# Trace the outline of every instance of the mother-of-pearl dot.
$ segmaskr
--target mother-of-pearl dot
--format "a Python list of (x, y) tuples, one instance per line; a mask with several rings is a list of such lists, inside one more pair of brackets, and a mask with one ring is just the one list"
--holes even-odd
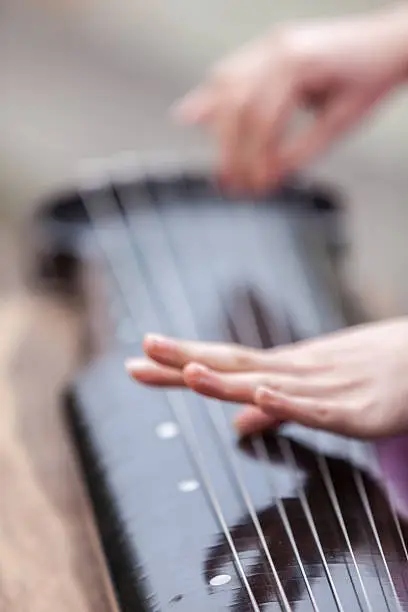
[(193, 479), (189, 479), (191, 480), (186, 480), (179, 482), (178, 487), (181, 492), (192, 492), (198, 489), (200, 485), (198, 481)]
[(164, 422), (159, 424), (156, 428), (156, 433), (159, 438), (164, 439), (170, 439), (176, 437), (179, 433), (179, 428), (177, 424), (173, 422)]
[(213, 586), (221, 586), (229, 583), (232, 579), (230, 575), (228, 574), (221, 574), (213, 577), (210, 581), (210, 585)]

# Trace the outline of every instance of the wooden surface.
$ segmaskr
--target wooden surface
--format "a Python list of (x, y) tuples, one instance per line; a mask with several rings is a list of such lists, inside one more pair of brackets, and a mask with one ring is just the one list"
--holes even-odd
[(0, 225), (0, 612), (113, 612), (115, 606), (93, 526), (92, 516), (61, 411), (59, 394), (75, 372), (80, 358), (81, 317), (74, 309), (50, 297), (36, 295), (25, 287), (22, 274), (26, 255), (22, 250), (19, 232)]

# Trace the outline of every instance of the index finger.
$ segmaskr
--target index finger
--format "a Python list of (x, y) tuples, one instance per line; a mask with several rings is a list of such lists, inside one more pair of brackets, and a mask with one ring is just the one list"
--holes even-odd
[(258, 350), (238, 345), (225, 343), (181, 340), (154, 335), (147, 335), (144, 341), (144, 351), (148, 356), (161, 364), (181, 369), (191, 362), (196, 362), (219, 371), (245, 371), (255, 369), (259, 369), (265, 360), (263, 352)]
[(216, 97), (213, 86), (208, 85), (204, 85), (197, 88), (188, 94), (181, 100), (174, 105), (172, 109), (172, 113), (175, 118), (180, 121), (188, 124), (203, 123), (210, 119), (215, 110), (216, 104)]

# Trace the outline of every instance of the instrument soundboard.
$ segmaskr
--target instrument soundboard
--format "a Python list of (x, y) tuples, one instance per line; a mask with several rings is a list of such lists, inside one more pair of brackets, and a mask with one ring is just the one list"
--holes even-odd
[(135, 178), (113, 171), (73, 192), (56, 197), (43, 207), (37, 223), (42, 245), (38, 253), (38, 271), (42, 282), (57, 286), (82, 300), (90, 325), (84, 343), (100, 344), (66, 395), (67, 419), (78, 451), (121, 612), (152, 611), (206, 612), (289, 611), (408, 611), (407, 521), (402, 503), (395, 499), (376, 446), (292, 425), (283, 426), (279, 432), (238, 441), (231, 422), (238, 407), (204, 398), (183, 390), (158, 390), (135, 385), (124, 371), (124, 359), (141, 354), (141, 340), (147, 331), (194, 339), (230, 341), (267, 348), (323, 334), (361, 321), (361, 310), (351, 299), (338, 274), (344, 249), (341, 210), (330, 197), (304, 186), (291, 186), (256, 202), (248, 198), (232, 201), (223, 198), (205, 174), (148, 174)]

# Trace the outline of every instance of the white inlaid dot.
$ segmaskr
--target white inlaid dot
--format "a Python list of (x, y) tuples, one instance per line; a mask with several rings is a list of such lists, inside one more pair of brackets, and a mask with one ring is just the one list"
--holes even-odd
[(156, 429), (156, 433), (159, 438), (164, 439), (170, 439), (176, 437), (179, 433), (179, 428), (177, 424), (173, 422), (163, 422), (158, 425)]
[(179, 482), (178, 487), (181, 492), (185, 493), (189, 492), (192, 492), (198, 489), (200, 485), (199, 486), (199, 482), (193, 479), (189, 479), (191, 480), (187, 480)]
[(228, 574), (221, 574), (213, 577), (210, 581), (210, 585), (213, 586), (222, 586), (227, 584), (231, 581), (232, 577)]

